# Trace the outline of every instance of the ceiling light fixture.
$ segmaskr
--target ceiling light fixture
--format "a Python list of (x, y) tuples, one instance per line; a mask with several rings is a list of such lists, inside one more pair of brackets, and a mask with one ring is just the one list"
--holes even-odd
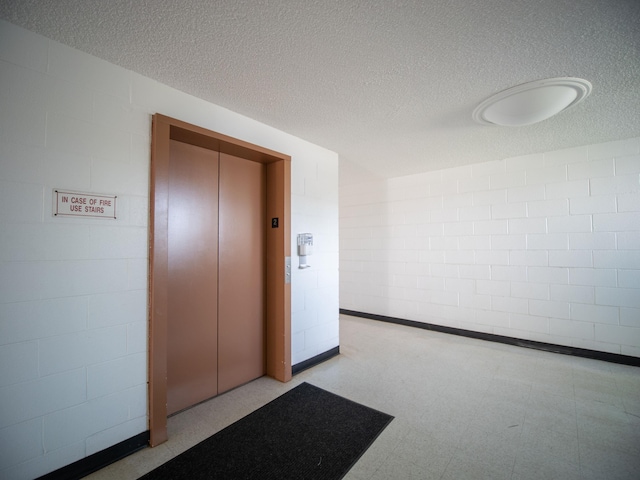
[(527, 126), (545, 120), (579, 103), (591, 93), (592, 84), (584, 79), (569, 77), (561, 77), (530, 82), (510, 88), (496, 94), (479, 104), (473, 112), (473, 119), (477, 122), (483, 124), (506, 126)]

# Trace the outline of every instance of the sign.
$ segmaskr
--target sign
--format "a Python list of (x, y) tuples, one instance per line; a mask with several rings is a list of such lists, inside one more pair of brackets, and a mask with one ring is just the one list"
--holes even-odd
[(116, 219), (116, 202), (117, 196), (87, 193), (61, 191), (56, 189), (54, 192), (54, 216), (78, 216)]
[(274, 228), (279, 228), (279, 218), (277, 217), (273, 218), (272, 217), (271, 223), (271, 227)]

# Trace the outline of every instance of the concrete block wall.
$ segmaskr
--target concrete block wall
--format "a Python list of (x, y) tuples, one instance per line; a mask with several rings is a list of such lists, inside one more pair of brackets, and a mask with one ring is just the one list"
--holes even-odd
[(341, 180), (340, 203), (340, 308), (513, 337), (640, 357), (640, 137), (632, 139), (506, 159), (385, 180), (368, 178), (359, 182), (358, 175), (350, 172), (350, 179)]
[[(41, 476), (147, 430), (147, 284), (150, 138), (151, 115), (157, 112), (254, 143), (292, 156), (292, 246), (296, 233), (310, 231), (316, 235), (313, 269), (293, 272), (294, 304), (292, 320), (294, 364), (338, 345), (338, 270), (337, 155), (295, 137), (0, 20), (0, 479), (26, 479)], [(53, 218), (53, 188), (117, 195), (117, 219)]]
[[(292, 274), (293, 278), (291, 290), (292, 316), (295, 320), (292, 324), (292, 364), (296, 364), (332, 349), (338, 345), (339, 330), (338, 317), (339, 278), (336, 274), (339, 266), (338, 253), (338, 162), (325, 162), (322, 157), (307, 154), (292, 165)], [(306, 258), (309, 268), (299, 269), (300, 260), (297, 254), (297, 236), (301, 233), (313, 233), (313, 253)]]

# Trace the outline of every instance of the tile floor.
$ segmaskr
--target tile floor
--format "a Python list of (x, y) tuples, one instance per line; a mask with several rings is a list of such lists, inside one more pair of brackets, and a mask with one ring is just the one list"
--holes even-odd
[(487, 342), (347, 316), (340, 316), (341, 355), (299, 374), (287, 385), (264, 377), (170, 418), (168, 423), (170, 440), (161, 446), (144, 449), (86, 478), (93, 480), (116, 479), (134, 479), (152, 469), (303, 381), (396, 416), (394, 420), (346, 476), (346, 480), (421, 479), (607, 479), (640, 479), (640, 368), (620, 365)]

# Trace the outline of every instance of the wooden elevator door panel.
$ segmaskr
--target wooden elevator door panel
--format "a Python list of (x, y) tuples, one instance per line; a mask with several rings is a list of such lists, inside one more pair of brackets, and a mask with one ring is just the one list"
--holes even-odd
[(264, 375), (266, 371), (265, 351), (265, 282), (266, 264), (265, 260), (266, 210), (266, 172), (265, 165), (220, 153), (219, 225), (219, 243), (220, 247), (219, 266), (218, 331), (218, 388), (220, 393)]
[(167, 414), (174, 413), (211, 397), (217, 395), (217, 365), (218, 211), (218, 152), (171, 140), (169, 166), (168, 251), (168, 274)]

